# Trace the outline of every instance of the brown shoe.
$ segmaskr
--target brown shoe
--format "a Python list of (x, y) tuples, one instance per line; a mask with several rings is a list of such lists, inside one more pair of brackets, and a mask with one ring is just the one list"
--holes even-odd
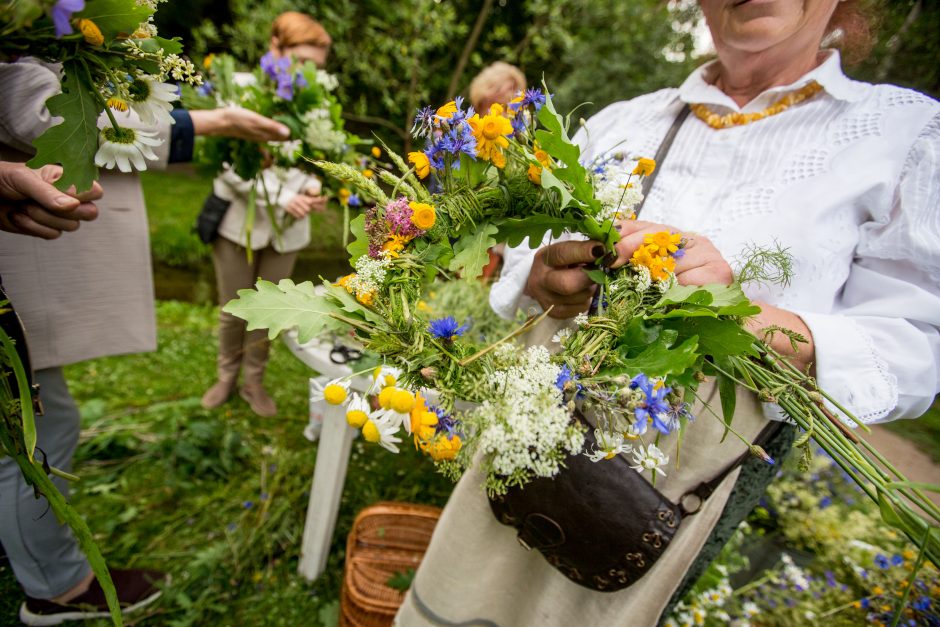
[(277, 411), (277, 407), (275, 402), (268, 394), (260, 384), (245, 384), (240, 390), (240, 395), (249, 405), (252, 411), (258, 415), (264, 417), (271, 417), (276, 415)]
[(223, 381), (219, 380), (206, 391), (201, 400), (202, 407), (206, 409), (214, 409), (219, 407), (228, 401), (234, 391), (236, 385), (236, 381)]
[[(92, 579), (87, 591), (64, 604), (60, 604), (27, 596), (20, 609), (19, 618), (25, 625), (42, 626), (56, 625), (68, 621), (110, 617), (103, 590), (96, 579)], [(158, 599), (162, 593), (158, 586), (168, 582), (168, 577), (162, 572), (135, 569), (129, 570), (109, 569), (115, 587), (122, 614), (126, 615), (152, 603)]]

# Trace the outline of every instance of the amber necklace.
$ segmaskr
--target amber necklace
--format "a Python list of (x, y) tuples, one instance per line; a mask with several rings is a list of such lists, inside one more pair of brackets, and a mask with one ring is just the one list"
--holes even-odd
[(693, 104), (689, 107), (693, 113), (711, 127), (715, 129), (723, 129), (748, 124), (777, 114), (813, 96), (821, 90), (822, 86), (814, 80), (800, 89), (777, 100), (774, 104), (760, 112), (746, 113), (735, 112), (720, 116), (712, 111), (705, 104)]

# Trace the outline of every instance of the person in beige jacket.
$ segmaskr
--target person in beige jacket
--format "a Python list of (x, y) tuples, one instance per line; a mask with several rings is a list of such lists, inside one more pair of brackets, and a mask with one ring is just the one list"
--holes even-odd
[[(321, 185), (318, 179), (295, 168), (273, 168), (264, 169), (259, 182), (243, 180), (229, 169), (214, 179), (213, 194), (230, 203), (213, 242), (213, 256), (220, 306), (236, 298), (238, 290), (252, 288), (259, 277), (275, 283), (291, 275), (299, 251), (310, 243), (309, 213), (324, 211), (327, 199), (320, 195)], [(271, 345), (265, 330), (246, 331), (246, 321), (220, 310), (217, 380), (204, 394), (201, 405), (208, 409), (219, 407), (229, 399), (236, 388), (240, 369), (244, 375), (240, 395), (259, 416), (274, 416), (277, 411), (276, 403), (263, 387), (263, 379)], [(331, 43), (330, 37), (319, 23), (303, 13), (286, 12), (273, 22), (270, 52), (276, 58), (288, 56), (299, 62), (309, 61), (321, 68), (325, 65)], [(253, 185), (256, 205), (250, 231), (247, 215)], [(271, 224), (271, 215), (283, 228)], [(269, 200), (273, 209), (269, 216), (268, 207)]]
[[(155, 350), (156, 340), (154, 302), (147, 219), (139, 177), (101, 170), (100, 182), (105, 196), (96, 202), (99, 217), (66, 237), (49, 240), (0, 231), (0, 275), (3, 286), (26, 327), (30, 356), (45, 413), (36, 418), (38, 442), (50, 465), (69, 471), (80, 430), (80, 414), (62, 373), (62, 366), (96, 357)], [(19, 610), (22, 622), (33, 625), (52, 625), (67, 620), (107, 616), (103, 593), (69, 528), (47, 513), (48, 506), (23, 479), (16, 464), (4, 457), (0, 461), (0, 540), (27, 598)], [(0, 83), (5, 87), (0, 104), (0, 160), (23, 163), (33, 151), (32, 141), (55, 122), (45, 107), (46, 99), (60, 90), (58, 68), (26, 59), (0, 66)], [(173, 111), (174, 126), (164, 123), (152, 128), (164, 142), (154, 150), (159, 158), (149, 168), (191, 159), (194, 134), (217, 134), (261, 141), (287, 139), (289, 132), (285, 126), (243, 109), (221, 109), (213, 111)], [(150, 571), (110, 569), (119, 599), (127, 612), (155, 600), (161, 591), (155, 586), (164, 576)], [(116, 111), (121, 124), (142, 126), (140, 121)], [(54, 477), (57, 487), (67, 495), (67, 484)]]

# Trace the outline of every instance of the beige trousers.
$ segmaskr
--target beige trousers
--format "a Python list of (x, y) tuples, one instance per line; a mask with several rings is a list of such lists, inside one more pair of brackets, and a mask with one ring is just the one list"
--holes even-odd
[[(615, 592), (597, 592), (574, 584), (549, 565), (539, 552), (526, 550), (517, 542), (515, 530), (496, 521), (481, 485), (482, 476), (475, 466), (462, 477), (444, 510), (409, 593), (395, 620), (397, 625), (405, 627), (436, 625), (491, 627), (602, 625), (609, 627), (653, 627), (719, 519), (739, 473), (739, 468), (728, 475), (696, 515), (685, 517), (668, 550), (640, 580), (628, 588)], [(682, 443), (680, 463), (675, 434), (661, 438), (660, 447), (670, 457), (665, 476), (657, 478), (656, 487), (674, 502), (700, 482), (716, 476), (748, 449), (742, 442), (730, 434), (722, 443), (724, 425), (697, 402), (692, 412), (698, 418), (687, 427)], [(767, 423), (755, 396), (739, 391), (733, 426), (751, 442)], [(554, 320), (533, 332), (529, 344), (550, 336), (559, 327)], [(712, 382), (701, 385), (699, 393), (713, 408), (720, 406)]]
[[(269, 246), (263, 249), (253, 251), (251, 264), (248, 262), (246, 248), (218, 236), (213, 245), (213, 261), (215, 269), (220, 307), (237, 297), (238, 290), (252, 288), (259, 277), (275, 283), (291, 275), (298, 252), (280, 253)], [(218, 375), (220, 381), (233, 382), (238, 378), (239, 370), (243, 370), (245, 384), (262, 384), (271, 343), (267, 338), (267, 331), (263, 329), (247, 332), (245, 321), (220, 310), (219, 331)]]

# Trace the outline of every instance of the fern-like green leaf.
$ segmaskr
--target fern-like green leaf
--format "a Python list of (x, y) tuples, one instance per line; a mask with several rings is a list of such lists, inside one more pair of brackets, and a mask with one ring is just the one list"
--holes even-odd
[(476, 279), (480, 274), (489, 261), (488, 249), (497, 243), (493, 235), (497, 233), (497, 227), (491, 224), (481, 224), (473, 232), (463, 235), (454, 245), (455, 256), (449, 263), (449, 270), (460, 272), (463, 278), (470, 280)]

